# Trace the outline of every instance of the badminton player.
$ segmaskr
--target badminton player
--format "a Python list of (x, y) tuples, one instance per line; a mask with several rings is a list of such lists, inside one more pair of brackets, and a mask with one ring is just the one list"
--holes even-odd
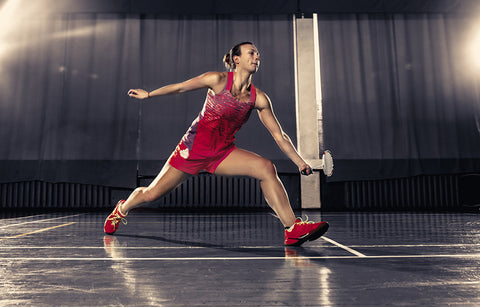
[(328, 230), (328, 222), (315, 223), (295, 217), (286, 192), (273, 163), (269, 160), (252, 152), (238, 148), (234, 144), (235, 134), (248, 119), (252, 111), (256, 109), (261, 121), (271, 134), (280, 148), (298, 168), (303, 175), (312, 174), (312, 169), (296, 150), (289, 137), (282, 129), (273, 111), (270, 99), (264, 92), (253, 85), (252, 76), (259, 69), (260, 56), (256, 46), (249, 42), (243, 42), (235, 46), (225, 55), (223, 60), (228, 71), (224, 72), (208, 72), (183, 82), (164, 86), (150, 92), (142, 89), (132, 89), (128, 91), (128, 96), (139, 99), (147, 99), (157, 96), (182, 93), (203, 88), (207, 89), (207, 96), (203, 108), (179, 143), (158, 175), (148, 187), (137, 187), (126, 200), (120, 200), (106, 220), (104, 226), (105, 233), (112, 234), (117, 230), (121, 222), (127, 223), (125, 219), (130, 210), (141, 205), (155, 200), (175, 188), (190, 176), (203, 171), (218, 175), (237, 176), (249, 176), (259, 180), (266, 201), (276, 214), (285, 228), (285, 245), (298, 245), (318, 238)]

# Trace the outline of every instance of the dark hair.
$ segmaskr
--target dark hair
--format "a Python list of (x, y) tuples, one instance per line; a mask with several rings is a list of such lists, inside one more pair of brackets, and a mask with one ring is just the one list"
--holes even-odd
[(223, 59), (223, 61), (227, 70), (231, 70), (235, 69), (235, 62), (233, 61), (233, 57), (236, 56), (240, 56), (241, 54), (241, 46), (244, 45), (250, 44), (253, 45), (253, 43), (251, 42), (246, 42), (248, 41), (244, 42), (243, 42), (236, 45), (227, 53), (225, 55)]

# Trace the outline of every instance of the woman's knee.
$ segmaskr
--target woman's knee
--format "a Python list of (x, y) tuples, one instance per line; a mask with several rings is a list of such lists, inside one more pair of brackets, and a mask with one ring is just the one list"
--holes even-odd
[(256, 163), (255, 167), (255, 171), (257, 175), (256, 177), (263, 180), (269, 178), (273, 177), (277, 177), (277, 173), (276, 168), (273, 162), (267, 159), (263, 158)]

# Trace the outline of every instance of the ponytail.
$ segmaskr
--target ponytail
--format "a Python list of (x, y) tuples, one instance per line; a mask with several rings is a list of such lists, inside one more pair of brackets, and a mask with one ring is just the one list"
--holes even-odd
[(225, 54), (223, 60), (225, 66), (227, 70), (231, 70), (235, 68), (235, 64), (234, 63), (231, 54), (231, 50), (230, 52)]

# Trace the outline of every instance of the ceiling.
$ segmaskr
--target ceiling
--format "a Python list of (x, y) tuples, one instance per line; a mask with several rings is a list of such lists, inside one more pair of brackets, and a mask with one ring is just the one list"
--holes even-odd
[[(288, 14), (337, 13), (471, 13), (480, 13), (480, 0), (243, 0), (239, 1), (229, 0), (176, 0), (172, 1), (158, 0), (35, 0), (35, 5), (39, 5), (51, 12), (58, 13), (113, 13), (168, 14), (210, 15), (215, 14)], [(26, 6), (32, 3), (27, 0), (0, 0), (0, 5), (9, 1), (25, 1)]]

